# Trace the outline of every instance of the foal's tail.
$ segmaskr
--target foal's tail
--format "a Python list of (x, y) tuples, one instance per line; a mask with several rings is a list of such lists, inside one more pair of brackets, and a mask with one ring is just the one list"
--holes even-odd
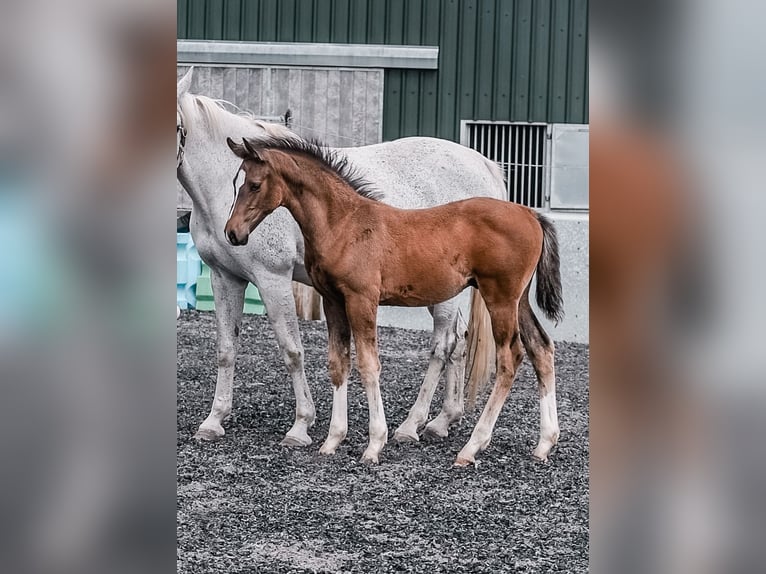
[(467, 346), (466, 370), (468, 374), (467, 391), (467, 405), (469, 409), (475, 408), (476, 398), (480, 390), (486, 387), (490, 379), (495, 364), (496, 352), (489, 313), (482, 297), (477, 288), (472, 288), (471, 307), (466, 340)]
[(537, 264), (537, 276), (536, 301), (538, 306), (549, 320), (559, 323), (564, 317), (561, 280), (559, 248), (556, 230), (552, 222), (543, 215), (538, 213), (537, 217), (543, 232), (543, 241), (542, 252)]

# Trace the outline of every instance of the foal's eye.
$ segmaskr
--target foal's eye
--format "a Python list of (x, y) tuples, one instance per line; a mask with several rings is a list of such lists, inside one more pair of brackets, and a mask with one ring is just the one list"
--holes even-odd
[(250, 190), (251, 192), (255, 192), (259, 191), (260, 187), (260, 184), (258, 183), (251, 183), (250, 186)]

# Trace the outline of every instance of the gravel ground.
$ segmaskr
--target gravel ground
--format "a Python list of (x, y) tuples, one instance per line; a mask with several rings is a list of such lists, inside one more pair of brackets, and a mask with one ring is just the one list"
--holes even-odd
[[(188, 311), (178, 321), (177, 366), (178, 387), (177, 438), (177, 565), (180, 573), (311, 572), (586, 572), (588, 551), (588, 346), (562, 343), (557, 345), (558, 400), (562, 438), (547, 464), (536, 462), (529, 456), (536, 443), (539, 422), (536, 380), (526, 359), (497, 424), (490, 447), (480, 455), (478, 468), (453, 469), (454, 458), (469, 436), (480, 410), (468, 414), (447, 439), (402, 445), (389, 441), (377, 466), (364, 465), (359, 460), (366, 445), (367, 413), (365, 396), (355, 374), (349, 384), (349, 436), (333, 457), (320, 457), (317, 452), (329, 425), (332, 394), (326, 367), (326, 330), (323, 322), (303, 322), (301, 328), (306, 354), (306, 370), (317, 407), (317, 422), (310, 433), (315, 443), (306, 449), (287, 449), (278, 444), (292, 423), (294, 403), (286, 371), (278, 356), (275, 339), (265, 317), (245, 316), (237, 365), (234, 413), (221, 442), (197, 444), (191, 437), (209, 409), (216, 376), (214, 314)], [(390, 435), (404, 419), (417, 394), (427, 364), (429, 333), (380, 327), (381, 383)], [(432, 405), (432, 416), (438, 413), (441, 402), (440, 388)]]

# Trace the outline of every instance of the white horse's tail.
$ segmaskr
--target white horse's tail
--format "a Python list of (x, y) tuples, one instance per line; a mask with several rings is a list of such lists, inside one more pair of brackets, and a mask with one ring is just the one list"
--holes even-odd
[(467, 337), (467, 361), (466, 366), (468, 375), (467, 394), (467, 407), (472, 410), (475, 406), (477, 396), (480, 391), (484, 389), (489, 382), (495, 365), (495, 344), (491, 324), (491, 320), (485, 303), (478, 289), (472, 288), (471, 306)]
[(297, 315), (299, 319), (312, 320), (321, 320), (321, 297), (315, 289), (309, 286), (297, 282), (293, 282), (293, 293), (295, 301)]

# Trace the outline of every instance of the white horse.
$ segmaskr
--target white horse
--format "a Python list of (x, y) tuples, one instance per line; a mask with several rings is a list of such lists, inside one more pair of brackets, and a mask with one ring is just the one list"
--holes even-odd
[[(286, 209), (280, 208), (261, 223), (245, 247), (232, 248), (224, 236), (224, 227), (234, 201), (232, 174), (237, 173), (240, 161), (226, 146), (227, 135), (235, 139), (280, 136), (298, 137), (281, 125), (262, 123), (246, 113), (232, 113), (216, 100), (188, 93), (193, 72), (192, 68), (177, 84), (177, 175), (193, 202), (190, 230), (201, 259), (210, 267), (216, 312), (218, 369), (214, 400), (209, 416), (202, 422), (195, 436), (206, 441), (224, 436), (223, 422), (232, 409), (234, 367), (246, 285), (252, 281), (260, 292), (283, 359), (292, 380), (296, 401), (295, 422), (281, 443), (292, 447), (312, 444), (307, 431), (314, 423), (315, 409), (304, 371), (304, 358), (292, 289), (292, 280), (311, 285), (304, 264), (303, 234)], [(366, 179), (387, 193), (382, 201), (401, 208), (423, 208), (476, 196), (504, 198), (505, 188), (501, 168), (475, 151), (449, 141), (431, 138), (406, 138), (387, 143), (343, 149), (344, 154)], [(447, 386), (441, 413), (424, 427), (426, 433), (445, 438), (450, 425), (462, 417), (466, 354), (465, 327), (456, 298), (430, 308), (434, 323), (429, 365), (417, 399), (408, 416), (394, 434), (394, 439), (418, 441), (418, 433), (427, 421), (432, 398), (439, 379), (446, 369)], [(472, 348), (477, 358), (470, 376), (488, 380), (494, 349), (486, 308), (475, 291), (469, 321), (469, 342), (473, 325), (478, 325)], [(339, 399), (346, 404), (345, 386)]]

